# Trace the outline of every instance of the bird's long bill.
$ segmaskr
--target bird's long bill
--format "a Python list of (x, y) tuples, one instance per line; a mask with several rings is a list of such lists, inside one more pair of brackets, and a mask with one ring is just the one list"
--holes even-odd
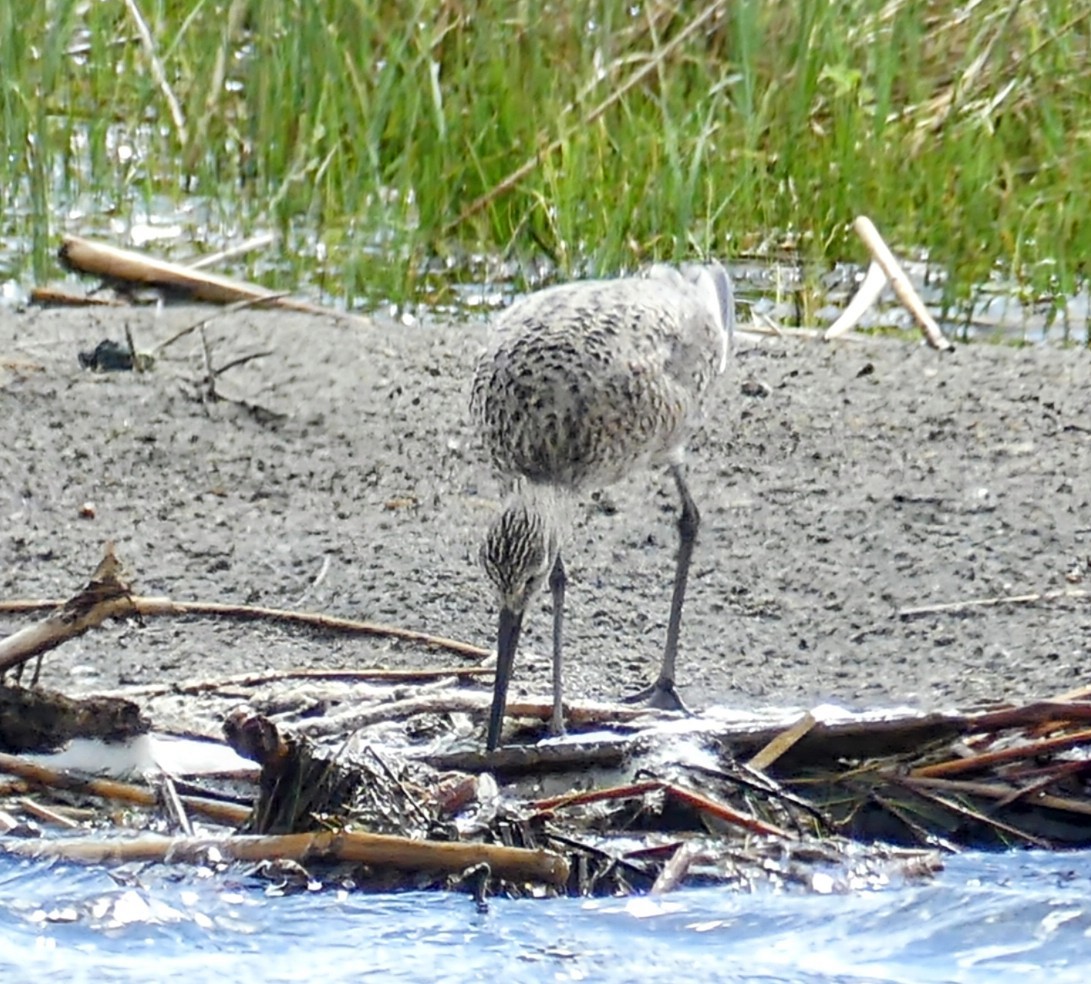
[(505, 606), (500, 609), (497, 642), (497, 662), (493, 701), (489, 718), (486, 747), (487, 752), (493, 751), (498, 745), (506, 704), (508, 687), (521, 628), (522, 613), (513, 611)]

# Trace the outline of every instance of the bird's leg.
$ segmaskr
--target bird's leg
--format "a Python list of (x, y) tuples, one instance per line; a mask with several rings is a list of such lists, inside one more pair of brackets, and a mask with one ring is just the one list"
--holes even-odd
[(688, 712), (675, 687), (675, 669), (680, 633), (682, 610), (692, 556), (700, 521), (699, 512), (689, 491), (681, 465), (671, 465), (671, 470), (681, 501), (681, 511), (678, 522), (679, 545), (665, 647), (658, 679), (652, 685), (625, 699), (629, 703), (647, 702), (651, 707)]
[(550, 728), (552, 734), (559, 735), (564, 733), (562, 662), (563, 624), (563, 610), (567, 576), (560, 553), (558, 550), (549, 578), (549, 584), (552, 595), (553, 614), (553, 707)]

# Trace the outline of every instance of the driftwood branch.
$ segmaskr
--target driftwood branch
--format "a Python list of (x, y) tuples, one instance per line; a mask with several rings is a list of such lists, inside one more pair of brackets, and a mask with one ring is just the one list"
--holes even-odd
[[(491, 705), (491, 695), (481, 692), (467, 692), (459, 690), (446, 690), (348, 710), (341, 714), (333, 714), (301, 723), (300, 729), (311, 735), (347, 733), (387, 720), (403, 720), (415, 715), (428, 713), (439, 714), (458, 712), (484, 716)], [(651, 714), (658, 719), (667, 719), (678, 716), (677, 712), (659, 711), (627, 706), (590, 702), (566, 703), (566, 720), (573, 725), (630, 723), (639, 720), (648, 720)], [(514, 699), (508, 702), (505, 713), (507, 717), (547, 721), (552, 717), (552, 702)]]
[(259, 305), (352, 320), (362, 320), (357, 317), (332, 309), (279, 295), (261, 286), (210, 273), (201, 272), (184, 265), (148, 257), (136, 252), (70, 235), (63, 238), (59, 254), (60, 263), (71, 269), (103, 278), (113, 283), (121, 282), (175, 291), (205, 302), (223, 304), (247, 300)]
[(108, 542), (102, 559), (87, 585), (43, 620), (16, 632), (0, 641), (0, 673), (47, 651), (65, 641), (80, 635), (111, 617), (117, 609), (129, 603), (129, 587), (120, 577), (121, 566), (114, 552), (112, 542)]
[(115, 862), (205, 862), (210, 855), (234, 861), (292, 860), (301, 863), (317, 860), (351, 862), (410, 871), (426, 871), (458, 875), (477, 864), (487, 864), (494, 876), (520, 883), (532, 881), (562, 888), (568, 877), (568, 862), (557, 853), (478, 843), (439, 842), (355, 831), (325, 831), (308, 833), (265, 836), (238, 835), (224, 838), (172, 838), (148, 834), (131, 839), (71, 838), (34, 842), (9, 841), (0, 846), (0, 850), (20, 856), (61, 859), (96, 864)]
[[(32, 303), (42, 306), (69, 306), (82, 307), (97, 306), (120, 307), (127, 306), (127, 301), (113, 297), (102, 297), (86, 293), (76, 293), (59, 286), (44, 285), (32, 288), (30, 298)], [(218, 252), (201, 256), (184, 265), (194, 271), (215, 265), (257, 249), (266, 247), (276, 242), (276, 234), (269, 233), (256, 236)], [(279, 292), (266, 297), (249, 299), (239, 305), (240, 308), (269, 303), (274, 297), (288, 297), (288, 292)], [(233, 305), (229, 305), (224, 314), (238, 309)], [(196, 329), (190, 327), (185, 333)], [(168, 342), (159, 348), (165, 348)]]
[(490, 651), (468, 644), (408, 629), (317, 614), (252, 606), (203, 602), (175, 602), (168, 598), (133, 596), (128, 584), (120, 578), (121, 566), (109, 543), (103, 560), (87, 585), (76, 596), (60, 604), (54, 601), (17, 602), (0, 605), (0, 610), (21, 611), (55, 608), (44, 620), (20, 630), (0, 641), (0, 672), (26, 661), (113, 618), (200, 615), (248, 620), (267, 620), (305, 626), (331, 632), (381, 636), (446, 650), (465, 656), (483, 658), (491, 655)]

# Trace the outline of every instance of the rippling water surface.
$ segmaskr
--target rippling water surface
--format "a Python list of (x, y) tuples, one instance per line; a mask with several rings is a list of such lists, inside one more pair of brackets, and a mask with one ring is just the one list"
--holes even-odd
[(712, 889), (688, 890), (657, 899), (513, 901), (493, 900), (487, 913), (478, 913), (468, 896), (415, 893), (373, 895), (326, 890), (283, 896), (266, 895), (266, 884), (241, 877), (159, 867), (105, 870), (0, 859), (0, 980), (125, 981), (356, 981), (370, 978), (394, 981), (605, 981), (670, 980), (762, 982), (1023, 982), (1031, 972), (1050, 982), (1086, 982), (1091, 976), (1091, 852), (1075, 854), (1022, 853), (956, 856), (934, 881), (846, 895), (759, 892), (750, 896)]

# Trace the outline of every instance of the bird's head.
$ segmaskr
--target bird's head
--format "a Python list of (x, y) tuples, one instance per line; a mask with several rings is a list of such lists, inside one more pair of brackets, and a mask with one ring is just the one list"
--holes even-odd
[(555, 559), (558, 549), (557, 537), (552, 524), (540, 510), (522, 500), (517, 499), (509, 503), (489, 528), (480, 551), (480, 561), (496, 591), (500, 607), (516, 614), (521, 614), (532, 596), (545, 580)]
[(480, 554), (483, 566), (497, 593), (499, 605), (497, 640), (497, 668), (485, 749), (490, 753), (498, 746), (507, 697), (507, 692), (524, 613), (529, 600), (547, 577), (558, 554), (558, 540), (553, 523), (542, 511), (520, 499), (514, 499), (488, 529)]

